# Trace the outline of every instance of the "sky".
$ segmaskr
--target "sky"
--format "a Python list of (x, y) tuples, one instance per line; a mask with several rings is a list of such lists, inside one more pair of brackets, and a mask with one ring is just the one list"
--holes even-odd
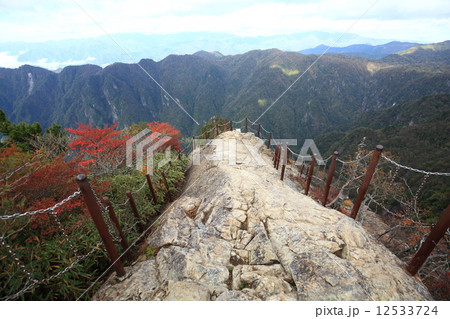
[(371, 38), (413, 41), (424, 43), (438, 42), (450, 39), (450, 0), (283, 0), (279, 1), (269, 0), (146, 0), (8, 0), (0, 0), (0, 42), (10, 42), (14, 41), (37, 42), (77, 38), (89, 38), (107, 34), (127, 33), (166, 34), (190, 31), (206, 31), (248, 36), (258, 36), (296, 33), (306, 31), (348, 32)]

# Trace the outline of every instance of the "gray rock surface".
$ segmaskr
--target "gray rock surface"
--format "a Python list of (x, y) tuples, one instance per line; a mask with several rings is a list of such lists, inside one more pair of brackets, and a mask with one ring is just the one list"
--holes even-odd
[(401, 261), (365, 231), (359, 223), (332, 209), (325, 208), (310, 198), (298, 192), (290, 180), (280, 181), (280, 173), (273, 168), (271, 160), (272, 155), (252, 133), (224, 132), (215, 142), (193, 152), (194, 162), (201, 158), (200, 164), (190, 167), (184, 192), (165, 213), (157, 229), (146, 240), (147, 244), (156, 250), (157, 254), (148, 260), (140, 261), (126, 270), (131, 274), (120, 282), (113, 274), (95, 295), (95, 300), (431, 300), (431, 296), (423, 285), (403, 270)]

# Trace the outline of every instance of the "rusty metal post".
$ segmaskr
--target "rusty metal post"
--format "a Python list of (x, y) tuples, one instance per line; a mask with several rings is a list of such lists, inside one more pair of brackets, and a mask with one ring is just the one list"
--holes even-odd
[(154, 205), (155, 204), (159, 203), (157, 202), (157, 198), (153, 187), (151, 179), (149, 174), (146, 174), (147, 183), (149, 187), (151, 194), (152, 197), (154, 201)]
[(337, 158), (339, 154), (336, 150), (333, 154), (332, 159), (332, 161), (329, 170), (323, 197), (322, 202), (323, 206), (326, 206), (329, 192), (335, 169), (336, 165)]
[(245, 121), (245, 128), (247, 134), (248, 132), (248, 119), (246, 116)]
[(125, 276), (125, 271), (122, 263), (120, 259), (113, 241), (112, 237), (107, 228), (107, 226), (102, 216), (102, 214), (95, 195), (87, 178), (85, 174), (81, 174), (76, 177), (76, 181), (83, 195), (84, 200), (92, 219), (94, 222), (102, 240), (108, 253), (109, 258), (113, 265), (114, 269), (119, 277)]
[(277, 171), (279, 169), (280, 159), (281, 159), (282, 147), (283, 146), (279, 145), (279, 150), (277, 154), (277, 158), (276, 167)]
[(370, 163), (368, 167), (362, 183), (354, 205), (352, 209), (350, 217), (356, 220), (356, 217), (369, 186), (377, 165), (383, 150), (383, 145), (377, 145), (374, 152)]
[(261, 126), (260, 122), (258, 125), (257, 136), (258, 137), (260, 137)]
[(277, 149), (275, 147), (273, 158), (272, 159), (274, 166), (275, 168), (275, 163), (276, 153)]
[(431, 230), (428, 236), (418, 250), (414, 256), (410, 261), (406, 267), (406, 269), (413, 277), (417, 273), (428, 257), (432, 251), (436, 246), (447, 230), (450, 226), (450, 205), (448, 205), (444, 212), (441, 216), (437, 223)]
[(269, 149), (271, 145), (272, 133), (271, 131), (269, 134), (269, 136), (267, 148)]
[(286, 142), (286, 146), (283, 158), (282, 160), (283, 160), (281, 172), (281, 176), (280, 178), (283, 182), (285, 171), (285, 170), (288, 160), (288, 145)]
[(279, 147), (277, 144), (275, 149), (273, 161), (274, 163), (274, 168), (276, 168), (277, 154), (278, 156)]
[(314, 155), (313, 154), (311, 165), (309, 169), (307, 183), (305, 190), (305, 195), (308, 195), (312, 178), (316, 161), (316, 159)]
[(172, 198), (168, 183), (166, 177), (165, 173), (162, 170), (161, 174), (163, 178), (163, 181), (167, 190), (167, 193), (170, 201), (172, 201)]
[(232, 121), (230, 119), (230, 131), (233, 131)]
[(104, 203), (108, 206), (108, 213), (111, 220), (115, 227), (118, 232), (121, 239), (121, 245), (124, 251), (126, 251), (125, 256), (127, 260), (130, 260), (131, 258), (130, 252), (126, 250), (128, 250), (129, 246), (125, 236), (123, 232), (118, 219), (115, 213), (113, 206), (111, 202), (107, 196), (102, 197)]
[(144, 224), (138, 211), (133, 197), (131, 192), (127, 190), (126, 195), (128, 197), (131, 208), (134, 215), (138, 222), (138, 228), (140, 232), (143, 232), (145, 229)]
[(277, 168), (278, 166), (278, 162), (280, 150), (280, 145), (277, 145), (276, 148), (275, 159), (274, 164), (274, 168), (279, 169)]
[(279, 150), (278, 144), (275, 149), (274, 158), (274, 168), (276, 168), (276, 163)]

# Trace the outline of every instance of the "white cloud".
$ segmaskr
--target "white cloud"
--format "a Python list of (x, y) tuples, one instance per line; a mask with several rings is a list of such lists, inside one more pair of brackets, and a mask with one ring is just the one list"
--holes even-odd
[(95, 57), (89, 57), (84, 60), (71, 60), (60, 62), (48, 62), (48, 58), (42, 58), (37, 61), (19, 61), (19, 55), (11, 55), (9, 51), (5, 51), (0, 53), (0, 67), (9, 68), (18, 68), (23, 65), (27, 64), (44, 68), (50, 70), (56, 70), (64, 67), (70, 65), (80, 65), (92, 63), (96, 60)]
[[(108, 33), (127, 33), (131, 32), (168, 34), (189, 31), (211, 31), (232, 33), (242, 35), (265, 35), (282, 34), (317, 30), (337, 32), (344, 32), (376, 0), (327, 0), (309, 1), (241, 0), (173, 0), (169, 1), (153, 0), (146, 1), (138, 0), (92, 0), (60, 1), (42, 0), (38, 2), (30, 0), (0, 0), (0, 42), (20, 40), (31, 41), (41, 41), (57, 39), (95, 37), (103, 34), (97, 23)], [(378, 38), (389, 38), (403, 40), (442, 41), (450, 38), (450, 7), (447, 0), (394, 0), (379, 0), (353, 28), (350, 32)], [(77, 3), (96, 21), (94, 22), (76, 4)]]

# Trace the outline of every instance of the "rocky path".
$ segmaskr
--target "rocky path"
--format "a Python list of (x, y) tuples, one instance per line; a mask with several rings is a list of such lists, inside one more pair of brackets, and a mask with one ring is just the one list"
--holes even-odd
[(279, 173), (272, 166), (270, 153), (262, 146), (262, 142), (251, 133), (225, 132), (219, 136), (216, 146), (206, 146), (194, 153), (194, 162), (200, 158), (201, 165), (193, 165), (190, 169), (185, 191), (164, 216), (155, 232), (147, 238), (147, 253), (144, 259), (127, 268), (131, 275), (121, 282), (112, 275), (95, 296), (95, 300), (431, 300), (430, 295), (424, 286), (404, 272), (399, 260), (388, 250), (377, 242), (355, 221), (334, 210), (325, 208), (297, 191), (289, 180), (279, 181)]

